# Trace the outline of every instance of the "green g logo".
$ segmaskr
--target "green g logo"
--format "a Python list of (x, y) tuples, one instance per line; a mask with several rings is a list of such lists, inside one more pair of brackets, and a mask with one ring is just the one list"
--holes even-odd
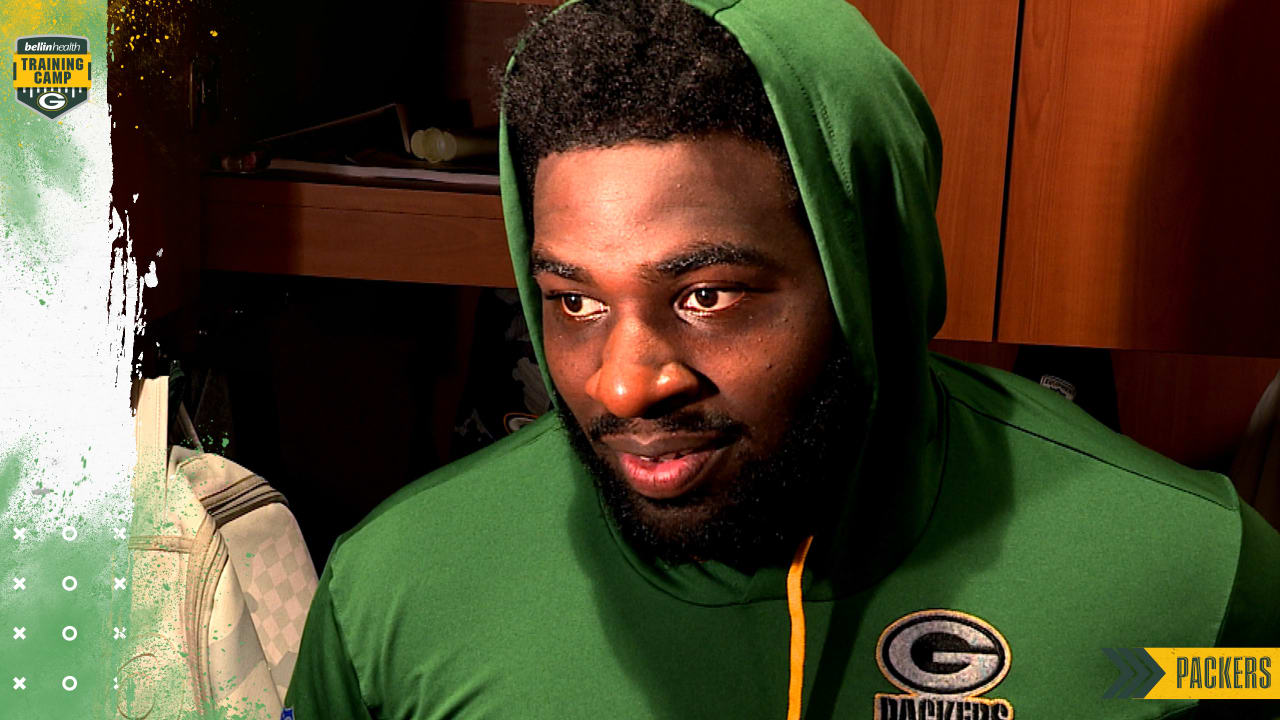
[(38, 96), (36, 102), (40, 109), (51, 112), (55, 112), (60, 110), (67, 104), (67, 99), (62, 93), (54, 91), (49, 91)]
[(920, 694), (944, 696), (964, 696), (981, 695), (1001, 682), (1009, 669), (1009, 647), (998, 631), (980, 618), (951, 610), (929, 610), (910, 614), (891, 624), (881, 635), (877, 648), (877, 660), (887, 679), (902, 690)]

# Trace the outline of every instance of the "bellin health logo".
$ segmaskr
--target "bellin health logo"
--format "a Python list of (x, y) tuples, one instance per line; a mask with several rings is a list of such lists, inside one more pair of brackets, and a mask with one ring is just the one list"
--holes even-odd
[(18, 38), (15, 47), (13, 74), (16, 98), (22, 103), (53, 120), (88, 99), (91, 66), (88, 41), (85, 37), (48, 35)]

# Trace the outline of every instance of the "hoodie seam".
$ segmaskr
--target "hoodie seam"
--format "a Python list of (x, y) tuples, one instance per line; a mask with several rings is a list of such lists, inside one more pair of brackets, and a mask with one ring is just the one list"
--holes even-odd
[(1171, 710), (1157, 717), (1156, 720), (1171, 720), (1192, 711), (1197, 710), (1200, 706), (1200, 701), (1198, 700), (1190, 704), (1177, 709)]
[[(780, 60), (781, 65), (785, 67), (790, 76), (791, 86), (797, 88), (806, 101), (806, 105), (815, 111), (810, 113), (817, 122), (822, 136), (823, 144), (829, 150), (826, 159), (839, 178), (846, 197), (853, 197), (852, 178), (846, 175), (845, 170), (830, 158), (829, 149), (832, 145), (831, 139), (829, 114), (820, 96), (812, 95), (788, 56), (781, 50), (781, 46), (769, 30), (754, 22), (754, 18), (747, 17), (755, 24), (755, 29), (772, 44), (771, 54)], [(738, 0), (731, 5), (716, 11), (712, 18), (716, 19), (720, 13), (738, 6), (742, 0)], [(778, 115), (778, 108), (773, 108), (774, 115)], [(734, 36), (740, 47), (742, 41)], [(752, 60), (753, 67), (757, 64)], [(758, 75), (759, 68), (755, 67)]]
[[(731, 9), (740, 4), (743, 0), (734, 0), (734, 2), (717, 9), (709, 16), (718, 22), (718, 17), (721, 13)], [(721, 26), (723, 29), (723, 25), (721, 22)]]
[(1224, 606), (1218, 629), (1215, 635), (1214, 646), (1219, 648), (1238, 600), (1237, 590), (1239, 586), (1241, 574), (1241, 565), (1245, 557), (1245, 534), (1247, 530), (1243, 506), (1240, 506), (1238, 516), (1240, 523), (1240, 531), (1237, 549), (1236, 564), (1226, 602)]
[(1018, 431), (1029, 436), (1034, 437), (1121, 471), (1150, 481), (1167, 488), (1192, 496), (1228, 511), (1236, 510), (1233, 506), (1223, 504), (1214, 499), (1170, 483), (1159, 478), (1136, 471), (1064, 442), (1013, 423), (984, 411), (961, 399), (949, 394), (951, 401), (967, 409), (974, 414)]
[(343, 622), (333, 592), (335, 588), (334, 582), (337, 578), (336, 571), (330, 575), (329, 590), (326, 594), (333, 620), (334, 627), (340, 650), (351, 672), (356, 684), (356, 688), (359, 699), (366, 712), (371, 715), (370, 708), (374, 706), (369, 702), (365, 688), (367, 683), (361, 677), (351, 652), (349, 643), (344, 636)]
[(908, 554), (914, 551), (932, 523), (938, 511), (941, 497), (949, 468), (949, 460), (951, 456), (951, 441), (952, 437), (949, 407), (954, 398), (939, 375), (930, 368), (927, 372), (944, 399), (944, 408), (939, 411), (938, 423), (939, 431), (943, 436), (942, 441), (942, 458), (938, 472), (937, 486), (930, 506), (930, 510)]

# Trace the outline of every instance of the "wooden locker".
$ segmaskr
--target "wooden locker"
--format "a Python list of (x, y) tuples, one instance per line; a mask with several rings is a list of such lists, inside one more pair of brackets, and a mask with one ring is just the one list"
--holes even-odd
[(997, 340), (1013, 343), (1043, 343), (1217, 354), (1280, 355), (1280, 189), (1274, 170), (1280, 163), (1280, 135), (1275, 128), (1280, 111), (1280, 63), (1275, 62), (1273, 33), (1280, 21), (1280, 3), (1225, 0), (1026, 0)]
[(938, 338), (957, 340), (992, 340), (994, 319), (1006, 157), (1019, 7), (1019, 0), (978, 0), (962, 2), (938, 2), (934, 0), (853, 0), (884, 42), (900, 57), (922, 87), (936, 115), (943, 138), (943, 175), (938, 217), (946, 265), (948, 294), (947, 320)]

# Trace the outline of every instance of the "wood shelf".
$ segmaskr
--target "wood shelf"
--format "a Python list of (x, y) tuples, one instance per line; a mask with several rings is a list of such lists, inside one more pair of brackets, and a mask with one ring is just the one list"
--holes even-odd
[(202, 178), (203, 269), (493, 287), (515, 287), (498, 195), (491, 194), (212, 175)]

